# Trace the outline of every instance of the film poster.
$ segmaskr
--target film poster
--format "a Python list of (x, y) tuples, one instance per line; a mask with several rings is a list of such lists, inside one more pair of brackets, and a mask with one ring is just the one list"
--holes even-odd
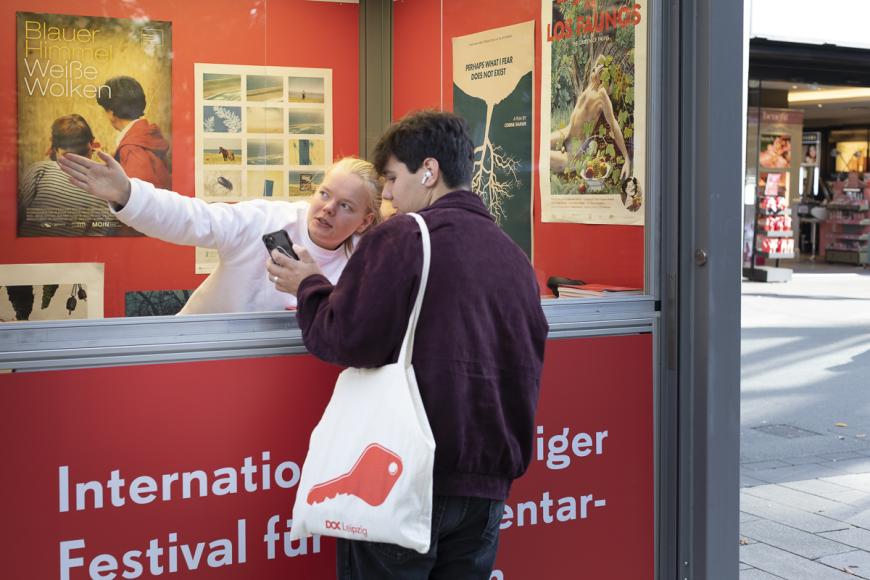
[(454, 111), (468, 121), (475, 147), (472, 189), (480, 195), (496, 221), (531, 258), (532, 249), (532, 169), (534, 34), (534, 21), (486, 31), (453, 39), (453, 93)]
[[(154, 182), (162, 187), (169, 187), (171, 176), (171, 22), (18, 12), (17, 19), (18, 156), (18, 237), (133, 236), (141, 234), (117, 221), (106, 204), (71, 184), (56, 163), (56, 156), (71, 152), (95, 158), (97, 149), (115, 155), (129, 175)], [(129, 160), (144, 152), (152, 162), (149, 171), (142, 172), (142, 166)]]
[[(332, 69), (214, 64), (196, 63), (195, 67), (196, 115), (195, 157), (196, 196), (210, 202), (234, 202), (252, 199), (294, 200), (310, 197), (324, 177), (325, 170), (332, 162)], [(209, 273), (215, 270), (219, 258), (215, 249), (197, 248), (195, 273)]]
[(621, 0), (544, 0), (542, 4), (542, 109), (540, 162), (542, 222), (643, 225), (646, 203), (645, 155), (646, 125), (647, 26), (646, 3)]

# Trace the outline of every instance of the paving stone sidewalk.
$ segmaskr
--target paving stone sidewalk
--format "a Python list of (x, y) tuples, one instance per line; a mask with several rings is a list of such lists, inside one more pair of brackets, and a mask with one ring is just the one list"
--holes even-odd
[[(848, 473), (836, 467), (830, 466), (831, 475), (805, 480), (753, 485), (741, 488), (740, 543), (740, 580), (780, 579), (797, 580), (854, 580), (860, 578), (870, 580), (870, 473)], [(864, 459), (870, 462), (870, 455)]]
[(870, 578), (870, 388), (870, 270), (844, 271), (845, 277), (819, 266), (820, 275), (796, 275), (791, 284), (771, 285), (744, 283), (743, 294), (741, 459), (740, 522), (740, 580), (850, 580)]

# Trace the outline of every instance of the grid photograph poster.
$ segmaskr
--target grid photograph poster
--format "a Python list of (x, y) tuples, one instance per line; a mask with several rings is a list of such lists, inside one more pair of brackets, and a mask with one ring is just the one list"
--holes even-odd
[[(171, 22), (19, 12), (16, 16), (16, 50), (18, 122), (17, 236), (21, 237), (136, 236), (141, 234), (119, 222), (109, 210), (107, 204), (69, 183), (56, 162), (57, 156), (70, 152), (96, 159), (97, 149), (114, 155), (124, 167), (130, 148), (146, 148), (159, 167), (160, 187), (168, 187), (170, 180), (172, 46)], [(152, 181), (149, 177), (127, 170), (130, 175)]]
[(540, 174), (542, 222), (643, 225), (647, 195), (645, 174), (646, 156), (647, 27), (646, 3), (621, 0), (542, 0), (542, 88)]
[[(195, 149), (195, 195), (209, 202), (233, 202), (254, 199), (303, 199), (311, 196), (321, 182), (333, 156), (332, 119), (332, 69), (213, 64), (197, 63), (195, 69), (196, 120)], [(217, 265), (217, 251), (197, 247), (195, 273), (211, 273)]]
[(453, 93), (454, 111), (468, 122), (475, 149), (471, 189), (478, 193), (501, 228), (531, 257), (532, 253), (532, 162), (534, 38), (534, 20), (524, 23), (453, 38)]

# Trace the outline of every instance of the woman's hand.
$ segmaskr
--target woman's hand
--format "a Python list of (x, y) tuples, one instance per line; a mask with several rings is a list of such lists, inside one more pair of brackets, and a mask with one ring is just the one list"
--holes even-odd
[(123, 207), (129, 200), (131, 188), (129, 179), (120, 165), (113, 157), (101, 151), (97, 151), (98, 156), (104, 161), (105, 165), (96, 162), (85, 157), (70, 153), (58, 156), (57, 161), (60, 167), (68, 176), (71, 183), (83, 189), (96, 197)]
[(274, 283), (277, 290), (288, 293), (295, 296), (302, 281), (312, 275), (322, 274), (321, 270), (311, 257), (308, 251), (302, 246), (293, 243), (293, 249), (299, 257), (298, 261), (286, 256), (277, 250), (272, 250), (270, 259), (266, 260), (266, 268), (270, 281)]

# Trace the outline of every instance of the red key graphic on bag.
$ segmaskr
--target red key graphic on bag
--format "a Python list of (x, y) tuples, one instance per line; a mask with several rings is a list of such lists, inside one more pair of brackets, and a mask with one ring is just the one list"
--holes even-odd
[(350, 471), (329, 481), (313, 486), (309, 491), (307, 498), (307, 504), (316, 504), (333, 498), (340, 494), (353, 495), (370, 505), (377, 506), (383, 503), (386, 499), (402, 472), (402, 462), (400, 457), (393, 452), (374, 442), (366, 447)]

